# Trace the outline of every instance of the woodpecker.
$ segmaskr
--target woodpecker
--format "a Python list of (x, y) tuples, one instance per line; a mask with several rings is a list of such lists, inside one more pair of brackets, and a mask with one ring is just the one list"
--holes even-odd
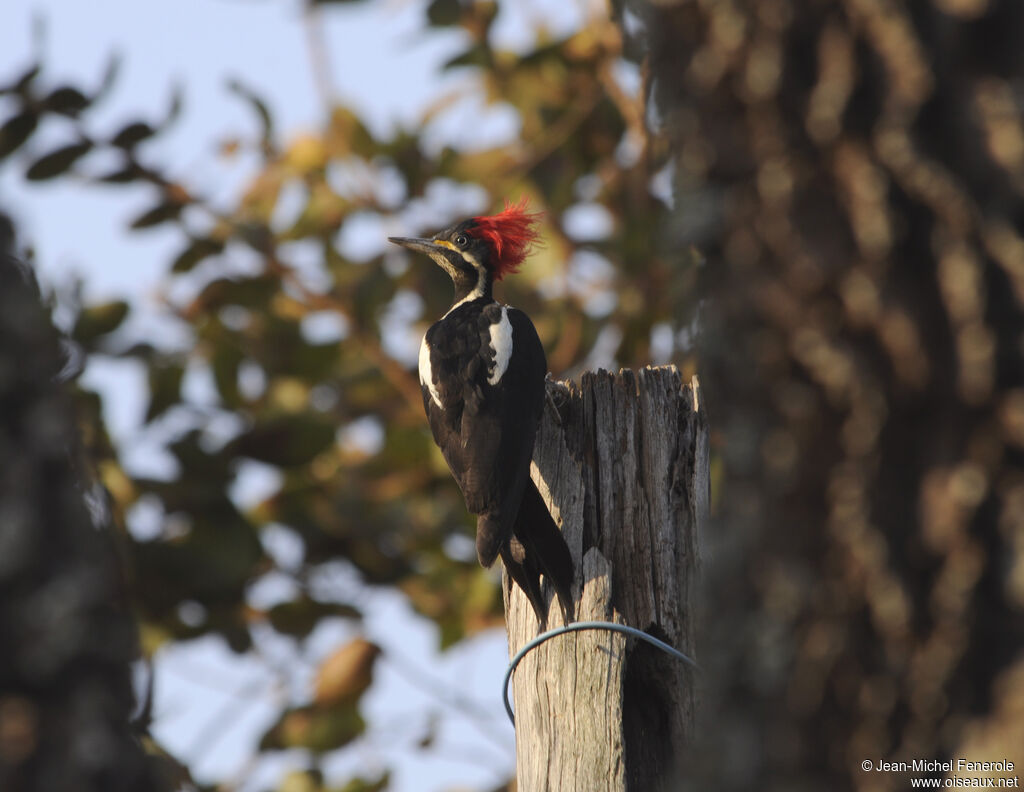
[(424, 334), (419, 353), (419, 374), (424, 406), (433, 436), (463, 494), (468, 511), (477, 515), (476, 549), (480, 564), (489, 568), (499, 555), (511, 577), (526, 594), (543, 628), (547, 611), (540, 583), (541, 573), (553, 586), (567, 623), (572, 620), (573, 561), (566, 543), (529, 475), (535, 437), (545, 401), (546, 356), (535, 328), (526, 313), (494, 301), (493, 284), (519, 268), (537, 237), (537, 214), (530, 213), (525, 199), (495, 215), (468, 218), (428, 238), (389, 237), (390, 242), (429, 256), (453, 279), (455, 292), (452, 307)]

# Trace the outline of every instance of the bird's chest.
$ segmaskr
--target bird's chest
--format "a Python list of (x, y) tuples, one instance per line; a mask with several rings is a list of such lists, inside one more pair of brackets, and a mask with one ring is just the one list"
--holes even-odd
[(484, 307), (473, 310), (473, 306), (458, 308), (430, 328), (424, 336), (419, 352), (419, 376), (421, 384), (429, 393), (431, 400), (443, 410), (470, 405), (487, 398), (488, 392), (500, 385), (511, 360), (513, 344), (513, 333), (506, 306), (491, 303)]

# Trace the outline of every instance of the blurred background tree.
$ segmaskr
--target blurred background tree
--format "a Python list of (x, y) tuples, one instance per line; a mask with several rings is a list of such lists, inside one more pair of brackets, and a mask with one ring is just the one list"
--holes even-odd
[(966, 759), (1014, 762), (1013, 771), (962, 775), (1018, 778), (1024, 764), (1024, 195), (1024, 5), (1006, 0), (921, 0), (917, 2), (774, 0), (762, 3), (670, 2), (647, 8), (654, 96), (673, 152), (677, 206), (704, 206), (681, 225), (707, 256), (701, 372), (724, 465), (710, 555), (707, 626), (700, 657), (711, 672), (701, 748), (690, 765), (692, 789), (909, 789), (909, 773), (864, 772), (861, 762)]
[[(165, 265), (160, 334), (134, 330), (130, 320), (139, 307), (123, 300), (86, 303), (60, 283), (56, 303), (87, 370), (98, 361), (127, 361), (145, 373), (145, 418), (136, 431), (159, 439), (160, 467), (133, 468), (106, 426), (102, 388), (79, 387), (80, 420), (88, 458), (110, 495), (112, 520), (123, 546), (129, 600), (138, 620), (143, 656), (151, 660), (158, 691), (174, 647), (213, 636), (264, 668), (273, 681), (242, 697), (261, 698), (274, 712), (237, 779), (197, 778), (200, 787), (300, 789), (389, 789), (389, 768), (376, 761), (347, 779), (329, 771), (329, 758), (380, 741), (405, 742), (410, 752), (438, 750), (439, 723), (451, 710), (470, 719), (484, 745), (459, 751), (466, 761), (489, 751), (495, 784), (512, 768), (511, 731), (500, 720), (497, 689), (487, 706), (441, 688), (439, 712), (420, 712), (400, 730), (365, 722), (362, 700), (382, 662), (433, 688), (431, 669), (376, 646), (360, 625), (368, 598), (383, 590), (399, 591), (417, 615), (435, 624), (441, 649), (503, 623), (497, 577), (474, 562), (471, 521), (426, 428), (415, 367), (419, 337), (450, 303), (450, 283), (435, 266), (371, 242), (368, 255), (354, 254), (346, 239), (425, 233), (525, 195), (544, 213), (543, 246), (498, 296), (533, 315), (556, 378), (590, 367), (688, 361), (695, 259), (670, 234), (667, 149), (646, 127), (637, 46), (629, 50), (607, 9), (590, 10), (574, 33), (552, 36), (538, 14), (530, 45), (514, 52), (495, 46), (491, 32), (501, 10), (495, 3), (436, 0), (423, 5), (423, 36), (458, 30), (463, 48), (443, 66), (473, 76), (462, 90), (441, 96), (416, 124), (380, 133), (337, 97), (329, 64), (331, 48), (346, 46), (324, 35), (323, 16), (346, 13), (345, 4), (309, 3), (303, 10), (323, 113), (321, 126), (300, 132), (280, 129), (258, 86), (231, 82), (223, 96), (251, 108), (251, 131), (227, 140), (213, 123), (206, 132), (225, 160), (249, 162), (244, 186), (224, 200), (147, 153), (151, 143), (188, 113), (188, 93), (176, 93), (162, 118), (130, 118), (114, 129), (91, 122), (95, 109), (119, 90), (117, 68), (82, 84), (53, 82), (42, 61), (6, 75), (0, 107), (0, 165), (32, 184), (72, 181), (97, 191), (128, 190), (143, 196), (127, 233), (173, 228), (181, 242)], [(478, 117), (461, 112), (462, 142), (431, 149), (426, 131), (467, 95), (480, 98)], [(493, 108), (514, 108), (519, 132), (501, 143), (487, 141), (483, 120)], [(230, 727), (237, 705), (210, 721), (193, 724), (195, 756)], [(310, 640), (319, 626), (347, 620), (339, 643), (326, 653)], [(238, 495), (242, 480), (256, 469), (265, 490), (254, 503)], [(288, 749), (291, 771), (266, 777), (264, 760)], [(297, 680), (293, 664), (315, 664), (312, 676)], [(158, 707), (151, 732), (162, 734)]]
[(135, 707), (130, 670), (137, 653), (136, 632), (108, 531), (101, 529), (101, 502), (84, 498), (88, 476), (82, 471), (72, 399), (60, 379), (68, 361), (39, 294), (32, 272), (12, 256), (13, 229), (7, 217), (0, 214), (0, 548), (0, 632), (5, 650), (0, 654), (0, 787), (6, 790), (38, 789), (123, 790), (162, 789), (157, 763), (148, 760), (129, 725)]

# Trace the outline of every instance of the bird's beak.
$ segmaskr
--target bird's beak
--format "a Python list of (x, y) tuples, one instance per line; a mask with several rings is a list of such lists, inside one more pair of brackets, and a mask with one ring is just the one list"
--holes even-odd
[(434, 257), (451, 249), (449, 245), (439, 244), (431, 239), (421, 238), (389, 237), (388, 241), (416, 252), (420, 252), (428, 255)]

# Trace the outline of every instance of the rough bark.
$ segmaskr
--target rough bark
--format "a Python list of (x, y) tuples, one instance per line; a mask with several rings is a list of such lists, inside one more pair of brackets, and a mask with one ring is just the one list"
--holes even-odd
[(705, 255), (700, 372), (714, 413), (720, 465), (708, 597), (715, 611), (700, 642), (708, 680), (701, 746), (687, 775), (696, 790), (880, 790), (909, 788), (908, 774), (863, 771), (863, 760), (1003, 759), (1024, 763), (1024, 410), (1024, 4), (1016, 0), (770, 0), (756, 2), (627, 1), (650, 53), (648, 90), (674, 162), (676, 245), (697, 245)]
[(84, 485), (76, 460), (78, 441), (71, 401), (58, 379), (64, 360), (57, 334), (39, 300), (31, 274), (10, 255), (11, 228), (0, 214), (0, 788), (6, 792), (124, 791), (159, 790), (166, 787), (128, 726), (134, 704), (129, 667), (136, 654), (136, 632), (121, 591), (117, 566), (105, 525), (94, 523), (84, 501)]
[[(610, 620), (642, 629), (693, 656), (694, 603), (699, 567), (698, 529), (708, 508), (707, 428), (696, 384), (683, 386), (677, 369), (671, 367), (584, 375), (581, 385), (554, 382), (548, 386), (559, 414), (548, 406), (535, 448), (533, 477), (568, 541), (576, 566), (577, 620)], [(694, 723), (697, 695), (693, 671), (650, 645), (616, 634), (588, 630), (559, 636), (538, 647), (521, 662), (514, 677), (517, 742), (517, 784), (522, 792), (660, 790), (675, 789), (682, 752)], [(505, 580), (505, 602), (511, 655), (538, 634), (538, 623), (524, 595)], [(563, 624), (558, 607), (549, 608), (550, 628)]]

